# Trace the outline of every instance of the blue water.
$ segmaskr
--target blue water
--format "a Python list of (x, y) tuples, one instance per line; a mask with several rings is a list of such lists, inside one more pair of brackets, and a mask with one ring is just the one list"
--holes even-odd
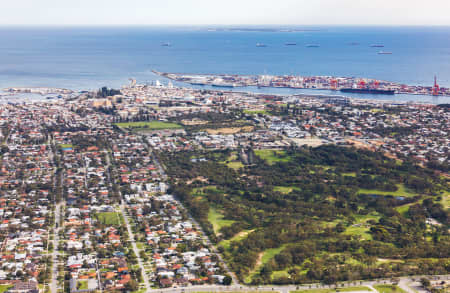
[[(435, 74), (441, 86), (450, 87), (450, 27), (318, 27), (319, 31), (291, 32), (268, 32), (208, 31), (204, 28), (26, 28), (12, 28), (2, 27), (0, 31), (0, 88), (12, 86), (36, 86), (63, 87), (75, 89), (94, 89), (102, 86), (117, 87), (127, 83), (130, 76), (141, 82), (149, 82), (160, 78), (151, 73), (152, 69), (170, 72), (203, 73), (270, 74), (326, 75), (366, 77), (418, 85), (431, 85)], [(417, 96), (396, 97), (376, 96), (372, 98), (443, 102), (448, 102), (449, 98), (436, 98)], [(294, 92), (278, 89), (260, 89), (261, 92)], [(379, 50), (391, 51), (394, 55), (377, 55)], [(311, 43), (320, 44), (320, 48), (308, 48), (304, 46)], [(371, 48), (370, 44), (384, 44), (385, 48)], [(254, 46), (257, 42), (266, 44), (265, 49)], [(296, 42), (298, 46), (285, 46), (285, 42)], [(171, 42), (171, 47), (160, 46), (164, 42)], [(359, 42), (358, 46), (350, 46), (349, 42)], [(316, 94), (327, 93), (320, 91)]]

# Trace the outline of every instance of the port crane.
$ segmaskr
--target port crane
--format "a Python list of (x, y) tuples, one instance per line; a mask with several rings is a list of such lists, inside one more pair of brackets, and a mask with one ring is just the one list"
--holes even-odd
[(433, 97), (434, 96), (438, 96), (440, 91), (439, 85), (437, 83), (437, 79), (435, 75), (434, 80), (434, 84), (432, 92)]
[(333, 90), (337, 90), (338, 86), (338, 81), (337, 79), (333, 79), (330, 81), (331, 89)]

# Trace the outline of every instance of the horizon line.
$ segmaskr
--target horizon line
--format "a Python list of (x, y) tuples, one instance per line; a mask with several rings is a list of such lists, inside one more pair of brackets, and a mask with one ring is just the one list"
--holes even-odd
[(68, 27), (176, 27), (180, 28), (195, 27), (209, 27), (213, 28), (218, 27), (256, 27), (260, 28), (269, 27), (273, 28), (274, 27), (286, 28), (293, 27), (450, 27), (450, 24), (376, 24), (0, 24), (0, 27), (23, 27), (32, 28), (34, 27), (38, 28), (43, 27), (57, 27), (61, 28)]

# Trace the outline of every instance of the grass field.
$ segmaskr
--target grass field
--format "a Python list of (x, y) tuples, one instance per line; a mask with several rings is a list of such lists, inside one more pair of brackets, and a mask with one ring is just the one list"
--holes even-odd
[(121, 223), (121, 221), (120, 214), (116, 212), (102, 212), (104, 213), (100, 213), (96, 214), (96, 217), (100, 223), (107, 225), (120, 225)]
[(243, 168), (244, 166), (242, 163), (238, 158), (237, 152), (232, 152), (228, 158), (227, 159), (227, 160), (220, 162), (225, 164), (230, 168), (236, 170), (240, 169), (238, 168)]
[(406, 293), (406, 292), (397, 286), (395, 285), (374, 285), (373, 287), (380, 293)]
[(253, 277), (258, 273), (259, 273), (260, 268), (276, 255), (280, 253), (286, 246), (287, 245), (283, 245), (277, 248), (266, 249), (263, 253), (260, 261), (259, 262), (249, 275), (245, 278), (244, 282), (246, 283), (250, 283)]
[(268, 115), (269, 113), (265, 110), (244, 110), (243, 112), (246, 114), (261, 114)]
[(220, 229), (225, 226), (229, 226), (235, 222), (236, 221), (223, 219), (224, 217), (221, 213), (214, 208), (211, 207), (208, 214), (208, 221), (213, 225), (214, 233), (216, 233), (217, 234)]
[(77, 284), (77, 289), (80, 290), (87, 290), (88, 288), (88, 281), (84, 281), (84, 280), (82, 281), (78, 281)]
[(359, 215), (355, 216), (355, 222), (349, 227), (345, 230), (344, 234), (351, 235), (360, 235), (362, 240), (372, 240), (372, 236), (369, 232), (370, 228), (368, 224), (367, 223), (366, 225), (367, 221), (372, 220), (377, 221), (380, 219), (380, 215), (375, 212), (367, 215)]
[(244, 167), (245, 166), (241, 163), (243, 162), (237, 161), (234, 161), (227, 163), (227, 166), (232, 169), (237, 170)]
[(441, 196), (442, 198), (441, 203), (445, 209), (450, 209), (450, 193), (448, 192), (444, 192)]
[(410, 206), (414, 204), (412, 202), (411, 204), (407, 204), (400, 206), (396, 207), (396, 209), (400, 214), (405, 215), (408, 211)]
[(343, 177), (344, 176), (356, 177), (356, 172), (350, 172), (346, 173), (342, 173)]
[(133, 128), (144, 129), (152, 130), (173, 129), (178, 129), (182, 128), (181, 126), (175, 123), (159, 121), (146, 121), (142, 122), (127, 122), (115, 123), (118, 127), (127, 128)]
[(372, 291), (369, 287), (363, 286), (356, 286), (354, 287), (338, 288), (334, 291), (339, 292), (346, 292), (363, 291)]
[(12, 285), (0, 285), (0, 293), (2, 293), (6, 291), (10, 288), (14, 286)]
[(218, 191), (217, 187), (213, 185), (209, 186), (207, 186), (195, 188), (192, 189), (191, 194), (192, 195), (198, 197), (202, 197), (204, 196), (206, 191), (209, 190), (216, 192)]
[(269, 165), (273, 165), (277, 162), (286, 162), (290, 161), (290, 157), (285, 155), (285, 151), (275, 150), (255, 150), (255, 154), (262, 159), (266, 161)]
[(285, 277), (283, 278), (288, 278), (290, 277), (289, 273), (285, 270), (281, 271), (273, 271), (271, 275), (272, 280), (281, 278)]
[(398, 190), (393, 192), (387, 191), (374, 190), (366, 189), (359, 189), (358, 194), (369, 194), (388, 195), (396, 196), (411, 197), (418, 195), (412, 191), (408, 190), (403, 184), (397, 184)]
[(232, 241), (239, 241), (245, 238), (250, 233), (254, 231), (255, 230), (245, 230), (240, 232), (231, 238), (226, 240), (222, 240), (219, 244), (219, 245), (225, 247), (223, 248), (228, 249)]
[(287, 194), (293, 191), (294, 190), (299, 190), (299, 188), (294, 186), (292, 187), (280, 186), (276, 186), (272, 189), (275, 191), (285, 194)]

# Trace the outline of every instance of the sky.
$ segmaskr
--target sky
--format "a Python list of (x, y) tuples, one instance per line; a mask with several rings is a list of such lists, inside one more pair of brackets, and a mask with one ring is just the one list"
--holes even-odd
[(287, 25), (450, 25), (450, 0), (157, 0), (4, 0), (0, 0), (0, 25), (152, 25)]

